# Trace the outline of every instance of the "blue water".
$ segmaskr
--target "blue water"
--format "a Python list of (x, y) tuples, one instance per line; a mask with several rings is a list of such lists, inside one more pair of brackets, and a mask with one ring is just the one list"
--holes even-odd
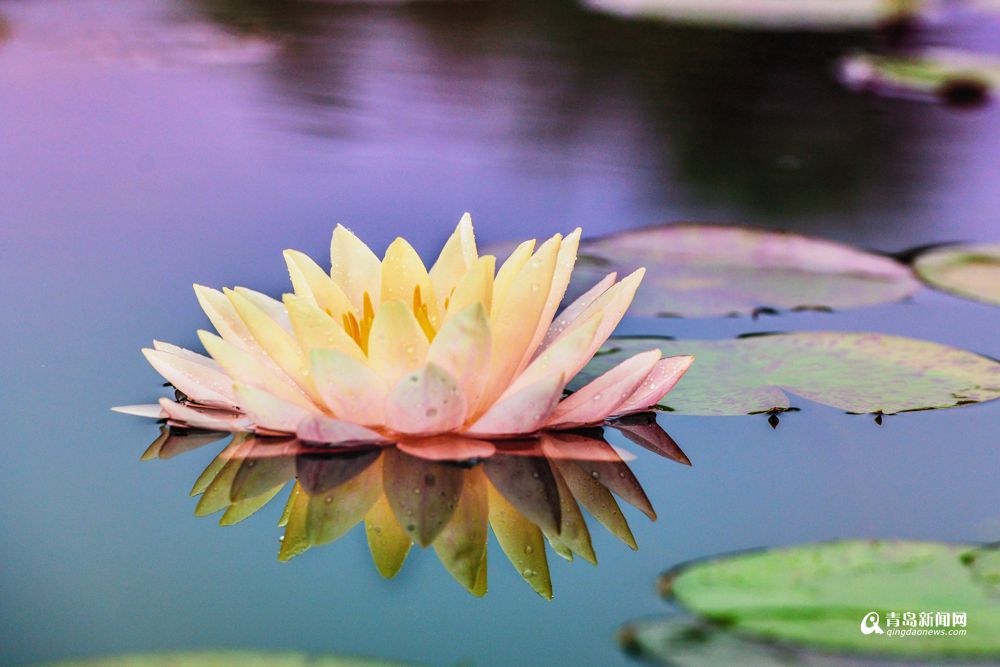
[[(834, 60), (850, 48), (879, 46), (874, 35), (819, 36), (713, 32), (628, 22), (585, 12), (568, 3), (471, 2), (374, 7), (252, 2), (135, 2), (113, 7), (95, 0), (0, 1), (7, 28), (0, 46), (0, 303), (7, 318), (0, 332), (0, 402), (4, 451), (0, 474), (0, 663), (13, 665), (126, 651), (224, 647), (347, 652), (442, 664), (626, 665), (613, 639), (617, 626), (631, 619), (668, 610), (653, 591), (656, 574), (679, 561), (749, 547), (858, 536), (954, 540), (1000, 540), (1000, 488), (996, 485), (999, 404), (889, 417), (883, 425), (800, 400), (775, 431), (761, 418), (662, 417), (662, 424), (693, 460), (689, 469), (636, 449), (632, 466), (661, 516), (655, 524), (625, 508), (641, 549), (633, 553), (596, 525), (591, 527), (600, 567), (550, 557), (556, 599), (537, 598), (491, 543), (490, 593), (476, 600), (455, 583), (429, 551), (414, 551), (396, 581), (384, 582), (371, 564), (361, 529), (285, 564), (277, 562), (279, 501), (236, 528), (194, 518), (189, 486), (219, 448), (210, 446), (168, 461), (138, 462), (156, 426), (107, 411), (111, 405), (149, 401), (160, 395), (159, 379), (137, 351), (155, 338), (196, 347), (195, 329), (206, 326), (189, 285), (245, 285), (276, 294), (287, 288), (281, 249), (295, 247), (325, 260), (333, 224), (346, 223), (378, 250), (403, 233), (429, 260), (465, 210), (471, 210), (481, 242), (551, 234), (581, 225), (589, 236), (668, 220), (707, 219), (793, 229), (887, 251), (945, 240), (994, 240), (1000, 237), (1000, 106), (962, 112), (918, 101), (880, 99), (844, 91), (832, 76)], [(818, 329), (882, 331), (929, 339), (1000, 358), (999, 310), (924, 290), (908, 303), (830, 314), (802, 313), (758, 320), (626, 320), (622, 332), (724, 338), (748, 331)], [(990, 47), (1000, 43), (1000, 22), (959, 16), (915, 35), (920, 43)]]

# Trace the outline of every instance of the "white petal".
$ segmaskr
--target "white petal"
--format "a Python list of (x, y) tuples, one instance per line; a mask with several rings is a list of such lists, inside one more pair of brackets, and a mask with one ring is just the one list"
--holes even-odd
[(160, 407), (169, 419), (189, 427), (220, 431), (248, 431), (252, 426), (250, 419), (241, 414), (223, 411), (200, 410), (170, 400), (166, 398), (160, 398)]
[(156, 419), (161, 419), (167, 416), (159, 404), (138, 404), (134, 405), (129, 405), (112, 407), (111, 410), (117, 413), (140, 417)]
[(172, 344), (157, 340), (153, 340), (153, 349), (182, 357), (190, 361), (201, 364), (222, 372), (221, 366), (214, 360), (209, 357), (203, 355)]

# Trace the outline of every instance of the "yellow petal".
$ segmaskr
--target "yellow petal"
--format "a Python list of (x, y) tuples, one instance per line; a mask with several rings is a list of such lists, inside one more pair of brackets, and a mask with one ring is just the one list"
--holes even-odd
[(358, 319), (363, 318), (363, 296), (367, 291), (373, 303), (378, 304), (380, 300), (381, 268), (379, 259), (366, 245), (351, 232), (338, 224), (333, 233), (331, 244), (331, 277), (348, 298), (353, 306)]
[(243, 287), (237, 286), (229, 293), (225, 290), (227, 298), (231, 292), (235, 292), (255, 306), (287, 332), (291, 334), (291, 327), (287, 313), (282, 303), (263, 293)]
[(284, 255), (296, 295), (307, 297), (317, 306), (337, 321), (340, 322), (343, 315), (354, 311), (353, 305), (341, 289), (323, 269), (305, 254), (295, 250), (285, 250)]
[(536, 243), (533, 239), (521, 243), (502, 264), (496, 275), (493, 288), (493, 304), (500, 304), (513, 281), (517, 277), (532, 255)]
[(460, 280), (477, 260), (478, 256), (470, 213), (465, 213), (453, 233), (445, 244), (437, 260), (428, 273), (438, 302), (442, 306)]
[(310, 297), (286, 294), (284, 301), (298, 344), (306, 357), (315, 349), (334, 349), (363, 363), (366, 359), (364, 353), (352, 337), (346, 333), (341, 319), (332, 317), (318, 307)]
[(256, 355), (262, 353), (258, 344), (227, 297), (222, 292), (195, 283), (194, 288), (199, 303), (220, 336), (225, 340), (243, 350), (252, 352)]
[(544, 338), (550, 326), (567, 289), (576, 260), (578, 247), (582, 230), (577, 228), (561, 241), (547, 299), (539, 317), (534, 334), (527, 348), (519, 366), (519, 370), (524, 368), (533, 357), (536, 350)]
[(461, 389), (468, 407), (472, 408), (478, 404), (484, 388), (490, 366), (491, 345), (491, 333), (488, 315), (482, 303), (475, 303), (447, 321), (430, 345), (427, 358), (428, 363), (436, 364), (454, 377)]
[(505, 295), (495, 295), (492, 319), (492, 349), (490, 373), (479, 407), (483, 408), (503, 392), (515, 376), (528, 345), (534, 336), (539, 317), (547, 299), (561, 238), (557, 235), (546, 241), (512, 281)]
[(381, 298), (383, 302), (395, 300), (413, 304), (418, 289), (420, 302), (427, 307), (427, 319), (435, 331), (440, 327), (442, 310), (439, 306), (426, 269), (418, 254), (404, 238), (397, 238), (389, 246), (382, 261), (381, 280)]
[(488, 531), (488, 506), (486, 482), (480, 465), (467, 471), (457, 507), (449, 522), (433, 543), (433, 547), (439, 559), (457, 581), (471, 592), (475, 592), (477, 582), (480, 577), (480, 568), (486, 555)]
[(385, 422), (384, 402), (390, 386), (368, 366), (352, 357), (335, 350), (315, 350), (311, 356), (311, 365), (314, 382), (324, 402), (336, 416), (367, 426), (382, 426)]
[(281, 371), (265, 365), (253, 355), (239, 348), (235, 345), (207, 331), (199, 330), (198, 336), (206, 350), (223, 368), (233, 380), (260, 388), (278, 397), (297, 404), (301, 407), (311, 407), (311, 402), (298, 386)]
[(558, 535), (548, 537), (557, 541), (592, 564), (597, 565), (597, 559), (592, 544), (590, 533), (583, 515), (569, 487), (555, 462), (550, 461), (553, 476), (557, 485), (561, 506), (561, 527)]
[(390, 386), (395, 385), (402, 376), (415, 370), (424, 364), (429, 346), (428, 340), (408, 305), (400, 301), (389, 301), (382, 304), (375, 316), (369, 336), (368, 347), (369, 364)]
[(477, 259), (461, 278), (456, 285), (448, 300), (445, 321), (472, 305), (478, 303), (482, 303), (488, 315), (491, 311), (494, 282), (495, 258), (491, 255), (485, 255)]
[(294, 337), (240, 291), (226, 290), (226, 294), (255, 339), (270, 357), (315, 403), (322, 401), (312, 383), (306, 358)]
[(545, 543), (541, 530), (527, 519), (502, 496), (491, 484), (487, 483), (490, 524), (502, 549), (518, 573), (538, 594), (547, 599), (552, 599), (552, 589), (545, 549)]
[(383, 494), (365, 516), (365, 524), (367, 540), (373, 560), (380, 574), (387, 579), (393, 578), (400, 570), (413, 544), (406, 532), (401, 528), (385, 496)]

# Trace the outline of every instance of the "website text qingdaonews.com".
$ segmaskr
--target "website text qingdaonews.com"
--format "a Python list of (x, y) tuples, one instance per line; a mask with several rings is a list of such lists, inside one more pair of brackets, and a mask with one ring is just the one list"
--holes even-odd
[(908, 627), (906, 628), (887, 628), (885, 631), (885, 636), (890, 637), (929, 636), (964, 636), (968, 633), (966, 628), (952, 628), (948, 629), (942, 628), (914, 628)]

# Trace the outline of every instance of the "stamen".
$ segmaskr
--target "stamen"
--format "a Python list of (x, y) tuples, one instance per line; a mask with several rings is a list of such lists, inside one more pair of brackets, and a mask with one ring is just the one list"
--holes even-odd
[(418, 284), (414, 289), (413, 304), (413, 311), (416, 319), (429, 341), (433, 341), (436, 332), (429, 318), (427, 305), (422, 301), (420, 287)]
[(363, 294), (363, 318), (359, 328), (359, 344), (366, 356), (368, 349), (368, 344), (369, 336), (375, 316), (375, 313), (370, 296), (366, 290)]

